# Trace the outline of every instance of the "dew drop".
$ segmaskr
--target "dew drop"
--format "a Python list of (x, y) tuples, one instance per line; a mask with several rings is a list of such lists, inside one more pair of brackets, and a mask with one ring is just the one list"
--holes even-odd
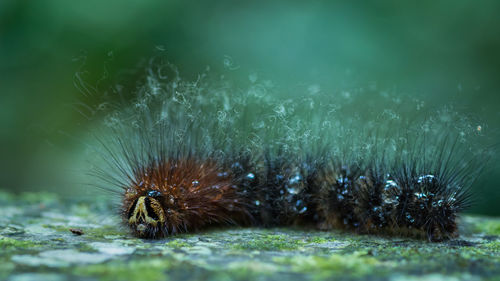
[(283, 180), (284, 176), (282, 175), (278, 175), (280, 174), (276, 175), (276, 181), (279, 182), (282, 180)]
[(159, 191), (155, 190), (152, 190), (150, 191), (146, 194), (150, 197), (157, 197), (161, 196), (161, 193)]
[(286, 188), (287, 190), (290, 194), (294, 194), (294, 195), (299, 193), (299, 189), (296, 187), (288, 186), (287, 184)]
[(385, 190), (394, 189), (392, 188), (399, 189), (399, 187), (395, 181), (391, 180), (388, 180), (386, 181)]
[(416, 192), (418, 193), (414, 193), (415, 197), (419, 199), (426, 198), (427, 196), (423, 193), (422, 193)]
[(415, 221), (413, 217), (408, 213), (406, 213), (406, 219), (411, 223), (413, 223)]
[(436, 180), (434, 175), (425, 175), (418, 177), (417, 181), (419, 184), (426, 183), (432, 183)]
[(302, 179), (301, 175), (300, 174), (296, 174), (294, 177), (289, 180), (290, 185), (291, 184), (295, 184), (299, 183)]
[(216, 174), (218, 175), (216, 176), (221, 177), (227, 177), (228, 176), (228, 172), (221, 172)]
[(231, 168), (235, 169), (233, 168), (237, 168), (241, 169), (242, 167), (242, 165), (238, 162), (236, 162), (232, 164), (231, 167)]

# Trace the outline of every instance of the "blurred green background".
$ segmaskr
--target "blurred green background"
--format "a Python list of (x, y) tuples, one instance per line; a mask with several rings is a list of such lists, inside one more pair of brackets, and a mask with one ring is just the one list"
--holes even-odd
[[(74, 85), (74, 74), (84, 69), (87, 81), (97, 81), (107, 76), (132, 69), (142, 60), (147, 59), (161, 51), (190, 80), (209, 65), (215, 73), (225, 71), (243, 79), (252, 73), (274, 82), (282, 96), (301, 94), (308, 85), (320, 85), (322, 90), (337, 90), (376, 84), (380, 88), (393, 89), (437, 105), (453, 103), (485, 121), (485, 134), (494, 134), (500, 130), (500, 1), (485, 1), (477, 2), (465, 0), (431, 1), (158, 1), (151, 0), (123, 1), (75, 1), (53, 0), (39, 1), (1, 0), (0, 8), (0, 188), (15, 191), (37, 190), (76, 191), (75, 176), (83, 172), (71, 165), (80, 160), (82, 147), (78, 140), (91, 125), (73, 106), (83, 96)], [(479, 202), (470, 212), (500, 216), (500, 167), (495, 156), (488, 170), (477, 185)]]

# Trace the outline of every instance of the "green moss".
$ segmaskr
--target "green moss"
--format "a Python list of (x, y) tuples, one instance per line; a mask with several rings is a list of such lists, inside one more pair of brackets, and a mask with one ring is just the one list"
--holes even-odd
[(318, 279), (323, 279), (327, 277), (340, 276), (361, 277), (387, 271), (387, 268), (384, 268), (385, 264), (370, 256), (365, 252), (356, 252), (348, 255), (334, 254), (328, 257), (310, 256), (289, 257), (283, 258), (274, 258), (276, 262), (291, 266), (292, 270), (297, 273), (306, 273), (311, 274)]
[(233, 246), (234, 249), (253, 250), (271, 251), (274, 250), (294, 250), (306, 244), (303, 240), (292, 239), (285, 235), (264, 235), (252, 240), (242, 243), (238, 243)]
[(69, 229), (72, 227), (68, 226), (67, 226), (59, 224), (55, 225), (51, 224), (42, 224), (41, 226), (45, 228), (46, 228), (57, 231), (58, 232), (64, 232), (69, 233), (70, 231)]
[(155, 258), (131, 261), (114, 261), (102, 264), (98, 264), (85, 266), (80, 266), (72, 270), (71, 274), (81, 277), (88, 277), (103, 281), (114, 280), (122, 281), (129, 280), (154, 281), (159, 280), (250, 280), (262, 279), (276, 270), (263, 263), (257, 263), (247, 262), (236, 264), (231, 262), (227, 268), (219, 268), (218, 266), (206, 265), (201, 264), (197, 266), (189, 262)]
[(487, 243), (483, 245), (488, 251), (493, 251), (491, 252), (495, 253), (499, 255), (496, 257), (500, 258), (500, 241), (496, 240), (498, 241), (492, 241), (494, 242)]
[(89, 236), (96, 238), (103, 238), (106, 236), (119, 236), (127, 234), (123, 232), (120, 232), (119, 227), (111, 226), (100, 226), (102, 227), (94, 228), (84, 229), (84, 235)]
[(312, 243), (320, 244), (334, 241), (334, 239), (330, 239), (330, 240), (323, 237), (312, 237), (308, 239), (307, 238), (307, 242)]
[(18, 240), (2, 236), (0, 236), (0, 248), (2, 252), (7, 251), (11, 251), (34, 248), (40, 246), (38, 243), (27, 241)]
[(368, 243), (366, 242), (360, 243), (356, 246), (350, 246), (342, 252), (346, 253), (362, 247), (367, 250), (370, 256), (383, 263), (392, 263), (397, 265), (398, 272), (436, 273), (449, 275), (459, 272), (480, 273), (484, 274), (496, 272), (500, 272), (500, 259), (498, 253), (498, 242), (492, 242), (484, 244), (467, 244), (465, 245), (455, 244), (451, 241), (440, 243), (423, 243), (419, 241), (402, 241), (404, 242)]
[(256, 261), (248, 261), (244, 262), (237, 262), (228, 264), (229, 269), (219, 269), (212, 272), (211, 280), (264, 280), (269, 279), (269, 275), (270, 276), (278, 271), (278, 267), (274, 265), (267, 263)]
[(3, 258), (0, 258), (0, 280), (7, 280), (7, 277), (14, 271), (15, 267), (15, 265), (9, 261)]
[(80, 244), (78, 248), (79, 251), (84, 252), (97, 252), (97, 250), (93, 247), (89, 245), (85, 244)]
[(500, 235), (500, 220), (489, 219), (486, 219), (478, 221), (474, 228), (474, 231), (478, 233), (483, 233), (489, 235)]
[(110, 280), (136, 280), (147, 281), (168, 280), (168, 276), (165, 271), (172, 265), (168, 261), (157, 259), (148, 259), (146, 260), (141, 260), (126, 262), (117, 261), (108, 263), (77, 267), (73, 271), (73, 275), (92, 277), (105, 281)]
[(172, 248), (178, 249), (179, 248), (187, 248), (192, 246), (188, 243), (184, 241), (177, 239), (175, 240), (173, 240), (166, 243), (165, 244), (167, 247)]
[[(103, 239), (107, 236), (122, 236), (127, 233), (120, 232), (119, 227), (111, 226), (100, 226), (102, 227), (90, 228), (84, 228), (82, 229), (84, 237), (91, 238), (99, 239)], [(54, 230), (58, 232), (66, 233), (70, 233), (71, 225), (62, 225), (42, 224), (43, 227), (48, 228)]]
[(52, 238), (51, 241), (58, 242), (63, 242), (66, 240), (62, 238)]

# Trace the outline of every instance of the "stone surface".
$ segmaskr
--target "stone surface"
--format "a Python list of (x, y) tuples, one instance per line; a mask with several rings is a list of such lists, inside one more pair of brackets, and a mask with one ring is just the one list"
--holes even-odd
[[(276, 228), (272, 229), (244, 228), (232, 228), (213, 230), (201, 233), (182, 235), (160, 240), (143, 240), (132, 237), (119, 223), (119, 219), (113, 214), (105, 200), (86, 201), (62, 200), (53, 194), (33, 193), (14, 195), (0, 191), (0, 280), (234, 280), (320, 280), (324, 279), (351, 280), (500, 280), (500, 218), (491, 218), (464, 216), (461, 222), (461, 236), (455, 240), (439, 243), (433, 243), (405, 238), (392, 238), (354, 234), (340, 231), (325, 232), (308, 229)], [(84, 231), (82, 235), (73, 234), (69, 229), (78, 229)]]

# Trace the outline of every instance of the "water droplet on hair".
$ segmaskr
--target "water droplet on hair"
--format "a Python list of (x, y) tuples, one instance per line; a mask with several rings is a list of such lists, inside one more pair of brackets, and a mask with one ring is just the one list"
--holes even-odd
[(294, 195), (299, 193), (299, 189), (297, 187), (289, 186), (287, 184), (286, 188), (287, 190), (290, 194), (294, 194)]
[(161, 196), (161, 193), (159, 191), (155, 190), (152, 190), (150, 191), (146, 194), (150, 197), (157, 197)]
[(406, 213), (406, 217), (407, 221), (410, 221), (408, 222), (413, 223), (415, 221), (413, 217), (408, 213)]
[(221, 172), (216, 174), (218, 175), (216, 176), (221, 177), (227, 177), (228, 176), (228, 172)]
[(295, 184), (299, 183), (302, 179), (302, 176), (300, 174), (296, 174), (293, 178), (289, 179), (289, 183), (291, 184)]
[(232, 164), (231, 167), (231, 168), (236, 169), (234, 168), (242, 169), (242, 165), (238, 162), (236, 162)]
[(436, 179), (434, 175), (425, 175), (418, 177), (417, 181), (419, 184), (426, 183), (435, 183), (433, 182), (437, 180)]
[(394, 189), (398, 189), (399, 191), (399, 187), (395, 181), (391, 180), (388, 180), (387, 179), (386, 184), (384, 189), (387, 190)]
[(414, 192), (415, 197), (419, 199), (425, 198), (427, 197), (426, 194), (419, 192), (415, 193)]

